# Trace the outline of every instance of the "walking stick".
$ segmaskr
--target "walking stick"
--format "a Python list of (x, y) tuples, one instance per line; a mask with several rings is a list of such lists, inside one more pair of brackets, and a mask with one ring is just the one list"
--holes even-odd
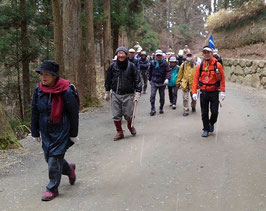
[(134, 122), (136, 111), (137, 101), (134, 101), (134, 105), (132, 119), (131, 124), (131, 128), (134, 127)]

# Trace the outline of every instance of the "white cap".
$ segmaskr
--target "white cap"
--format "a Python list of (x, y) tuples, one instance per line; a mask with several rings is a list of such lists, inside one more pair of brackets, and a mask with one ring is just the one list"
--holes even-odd
[(158, 55), (163, 55), (163, 54), (162, 50), (158, 49), (158, 51), (157, 49), (155, 53), (156, 57)]
[(141, 47), (137, 49), (137, 53), (139, 53), (143, 50), (142, 49)]
[(147, 55), (146, 51), (142, 51), (141, 54), (142, 55)]
[(183, 56), (184, 53), (183, 50), (179, 50), (178, 55), (179, 56)]
[(130, 48), (128, 52), (131, 53), (135, 53), (135, 51), (132, 47), (131, 50)]
[(216, 49), (214, 49), (213, 52), (214, 55), (217, 55), (218, 54), (218, 50)]
[(172, 56), (169, 61), (170, 62), (177, 62), (177, 60), (175, 56)]
[(204, 46), (202, 51), (206, 50), (207, 51), (213, 52), (213, 49), (209, 46)]

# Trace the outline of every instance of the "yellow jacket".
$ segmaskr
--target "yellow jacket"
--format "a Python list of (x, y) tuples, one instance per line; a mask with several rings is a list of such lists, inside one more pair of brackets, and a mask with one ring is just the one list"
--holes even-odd
[(191, 62), (187, 61), (185, 61), (181, 66), (179, 70), (179, 71), (176, 84), (177, 88), (180, 88), (180, 85), (183, 91), (187, 90), (187, 86), (189, 89), (189, 91), (192, 91), (192, 86), (195, 72), (196, 68), (196, 66), (193, 61), (193, 67), (191, 67)]

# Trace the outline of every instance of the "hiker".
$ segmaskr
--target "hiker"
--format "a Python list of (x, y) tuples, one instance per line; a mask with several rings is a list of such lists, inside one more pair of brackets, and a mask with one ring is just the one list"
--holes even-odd
[(114, 123), (116, 128), (117, 132), (116, 136), (114, 138), (114, 142), (124, 138), (124, 135), (122, 127), (122, 117), (124, 116), (125, 120), (127, 120), (127, 126), (130, 132), (134, 137), (137, 133), (135, 127), (131, 127), (134, 101), (138, 102), (140, 98), (142, 89), (142, 85), (140, 77), (136, 67), (133, 63), (129, 62), (127, 57), (128, 53), (128, 49), (122, 46), (117, 48), (115, 53), (117, 56), (117, 61), (110, 66), (107, 71), (107, 75), (105, 83), (105, 88), (106, 92), (104, 98), (105, 100), (110, 101), (110, 90), (111, 92), (111, 106)]
[[(197, 66), (194, 78), (193, 83), (192, 91), (194, 100), (197, 100), (197, 92), (198, 84), (200, 87), (200, 99), (201, 113), (203, 125), (203, 130), (202, 137), (208, 137), (209, 132), (214, 132), (214, 125), (216, 122), (218, 117), (219, 97), (219, 93), (220, 91), (220, 96), (223, 101), (225, 98), (225, 80), (224, 73), (222, 65), (218, 62), (216, 58), (213, 57), (213, 49), (209, 46), (204, 46), (202, 51), (203, 53), (203, 62)], [(211, 115), (209, 119), (209, 109), (210, 107)]]
[(140, 55), (141, 56), (138, 62), (138, 70), (140, 74), (143, 87), (142, 90), (143, 90), (143, 94), (146, 94), (147, 84), (147, 72), (149, 68), (150, 64), (147, 58), (147, 56), (146, 51), (142, 51)]
[(135, 60), (135, 51), (132, 47), (130, 50), (129, 48), (128, 59), (129, 61), (136, 65), (137, 68), (138, 62), (136, 58)]
[(177, 61), (177, 64), (178, 66), (182, 66), (181, 65), (185, 60), (184, 56), (182, 55), (184, 54), (183, 51), (184, 50), (179, 50), (177, 58), (178, 63)]
[(162, 50), (158, 49), (157, 51), (156, 49), (155, 56), (156, 56), (155, 60), (151, 62), (149, 71), (148, 72), (148, 80), (150, 81), (151, 85), (151, 93), (150, 97), (151, 109), (150, 115), (153, 116), (156, 114), (155, 105), (155, 99), (157, 90), (159, 90), (160, 102), (159, 113), (162, 114), (164, 113), (163, 109), (165, 101), (165, 88), (169, 81), (171, 76), (171, 72), (170, 72), (168, 63), (162, 58), (163, 54)]
[(191, 98), (191, 104), (192, 112), (195, 112), (196, 110), (196, 101), (192, 99), (192, 86), (196, 65), (193, 59), (193, 55), (192, 55), (191, 51), (187, 51), (186, 57), (186, 61), (181, 65), (178, 75), (176, 83), (177, 88), (181, 88), (183, 92), (183, 107), (184, 113), (183, 111), (183, 116), (188, 116), (189, 114), (189, 94)]
[(177, 66), (177, 60), (175, 56), (172, 56), (169, 61), (170, 63), (170, 68), (171, 76), (170, 80), (168, 84), (168, 91), (169, 95), (170, 107), (175, 110), (176, 109), (176, 105), (178, 90), (176, 86), (177, 76), (178, 76), (179, 66)]
[(186, 54), (191, 50), (188, 48), (188, 44), (187, 46), (186, 44), (183, 50), (184, 55), (188, 55)]
[(69, 164), (64, 158), (67, 149), (75, 143), (78, 139), (79, 109), (79, 105), (75, 96), (75, 93), (71, 87), (69, 81), (59, 77), (59, 65), (53, 61), (48, 60), (43, 62), (40, 68), (35, 72), (39, 73), (41, 80), (34, 90), (32, 102), (32, 110), (31, 127), (32, 137), (38, 141), (42, 141), (42, 146), (44, 153), (45, 159), (48, 164), (49, 177), (50, 181), (46, 187), (46, 191), (42, 197), (42, 201), (49, 201), (55, 198), (59, 194), (58, 189), (62, 174), (68, 176), (70, 185), (72, 185), (76, 182), (75, 168), (76, 168), (75, 164)]
[(218, 54), (218, 49), (214, 49), (213, 52), (213, 57), (215, 57), (219, 63), (223, 66), (222, 58), (221, 55)]

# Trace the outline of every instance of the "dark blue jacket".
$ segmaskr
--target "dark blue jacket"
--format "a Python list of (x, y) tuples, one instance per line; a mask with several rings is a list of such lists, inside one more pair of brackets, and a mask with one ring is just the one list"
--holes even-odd
[(52, 156), (64, 154), (69, 147), (74, 143), (70, 141), (69, 137), (75, 137), (78, 135), (79, 113), (79, 108), (78, 104), (74, 95), (74, 91), (69, 87), (63, 94), (64, 108), (63, 107), (62, 119), (60, 123), (54, 123), (50, 122), (49, 118), (51, 109), (53, 94), (43, 93), (38, 85), (36, 86), (34, 92), (32, 102), (32, 108), (31, 131), (33, 137), (40, 137), (40, 132), (42, 139), (42, 147), (46, 156)]
[(170, 80), (171, 74), (169, 67), (169, 64), (163, 59), (162, 58), (159, 62), (159, 67), (155, 68), (156, 66), (156, 60), (155, 60), (151, 62), (148, 77), (149, 81), (153, 81), (151, 82), (158, 84), (163, 84), (166, 79)]
[(138, 70), (141, 71), (146, 72), (149, 68), (150, 64), (147, 58), (140, 58), (138, 62)]

